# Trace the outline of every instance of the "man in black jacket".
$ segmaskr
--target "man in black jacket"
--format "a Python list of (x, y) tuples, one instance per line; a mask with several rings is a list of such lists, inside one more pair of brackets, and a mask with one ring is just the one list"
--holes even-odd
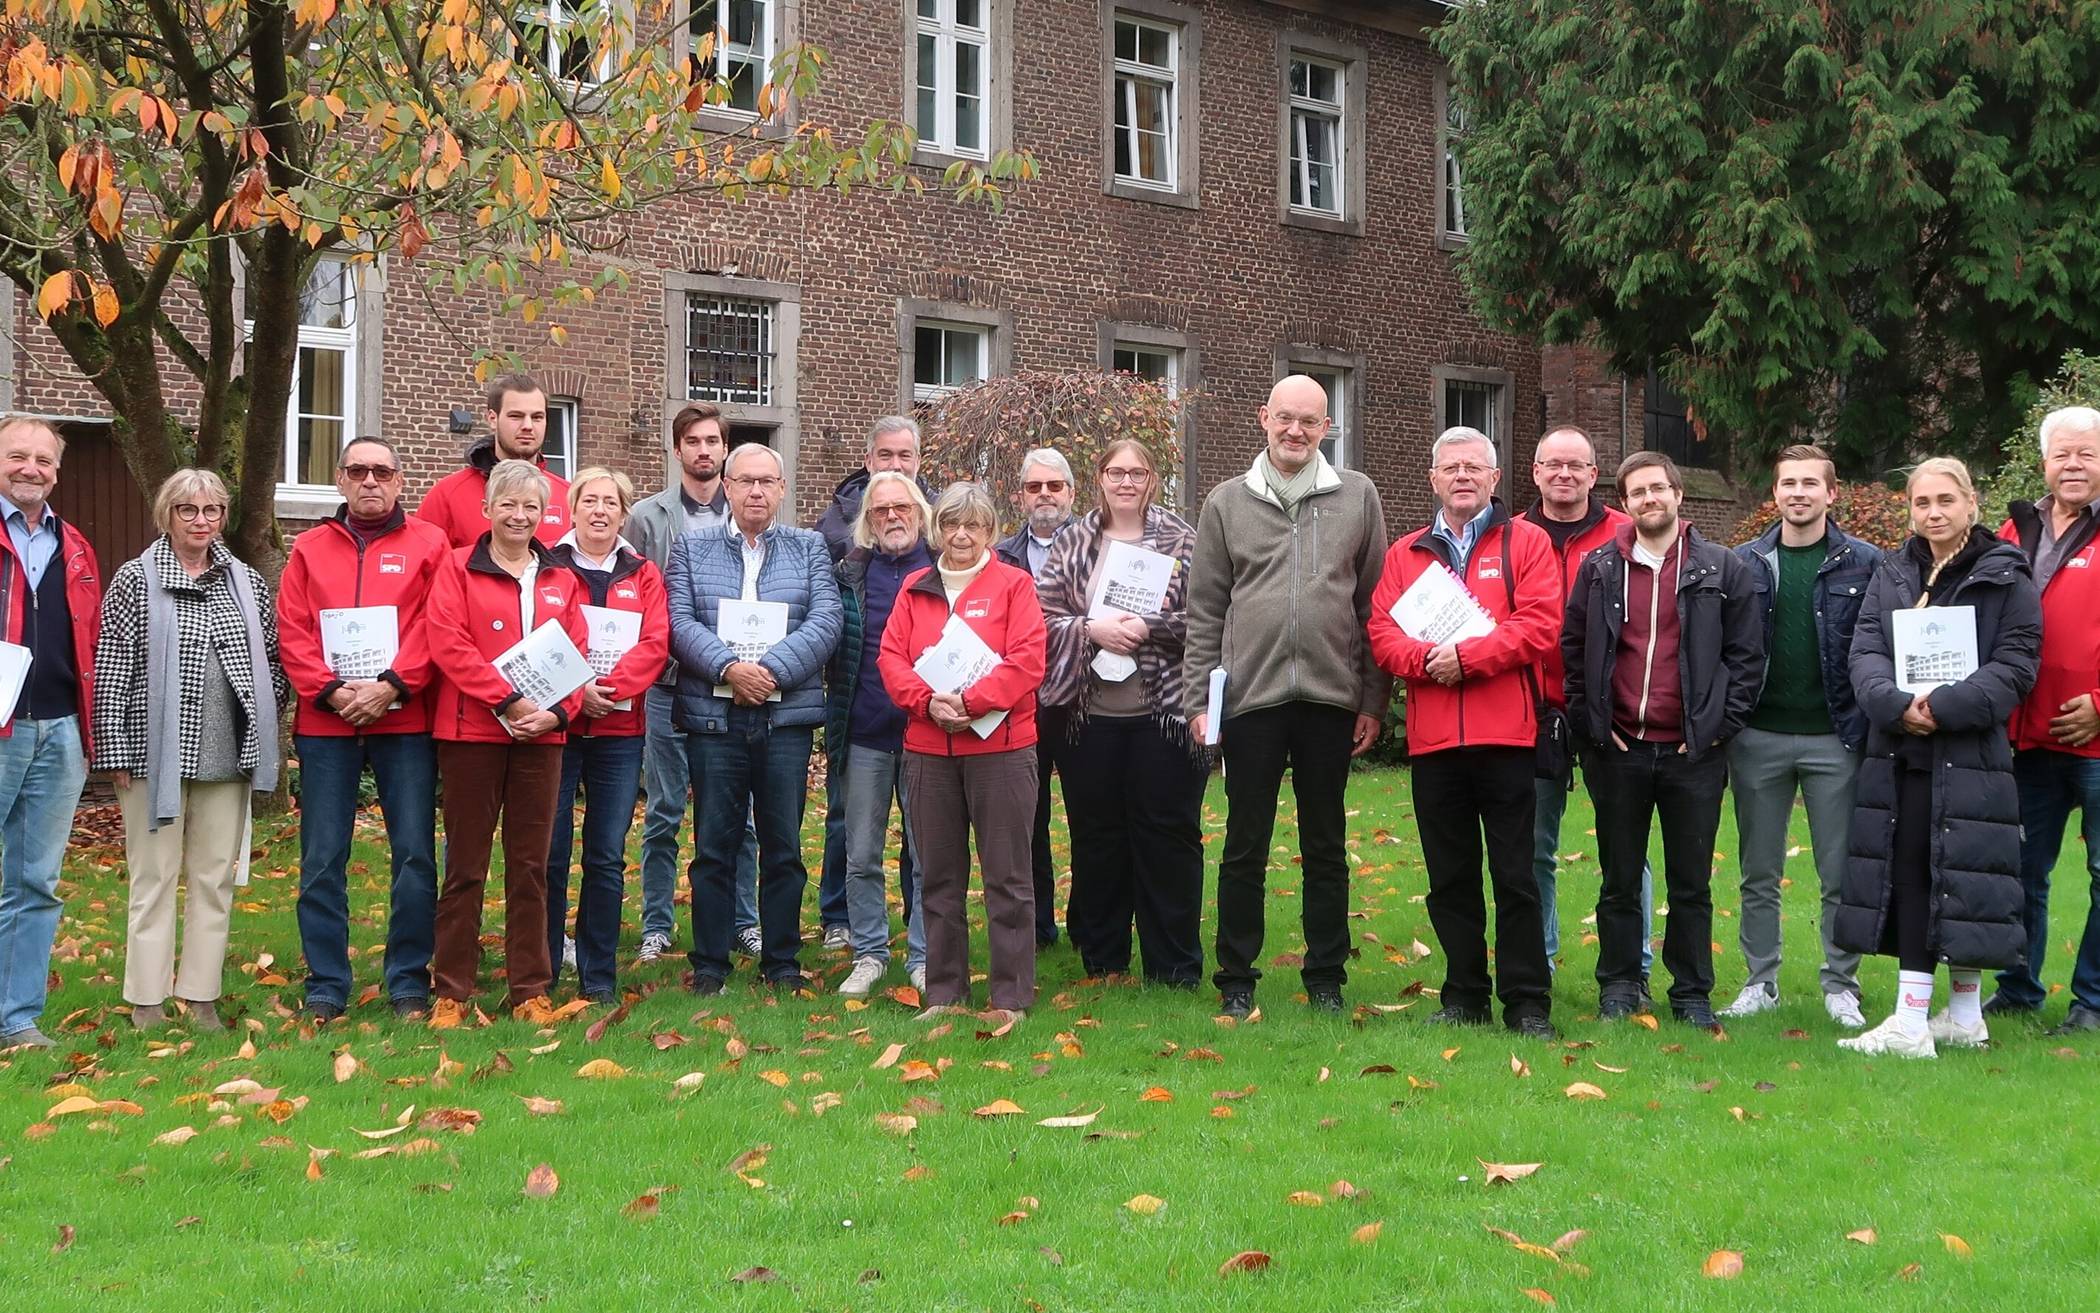
[(1726, 775), (1726, 747), (1757, 704), (1764, 677), (1763, 631), (1748, 566), (1727, 549), (1707, 541), (1679, 518), (1683, 483), (1674, 462), (1659, 452), (1637, 452), (1620, 464), (1616, 486), (1632, 521), (1584, 560), (1569, 599), (1562, 641), (1568, 716), (1583, 750), (1584, 776), (1596, 810), (1602, 885), (1598, 910), (1600, 1017), (1608, 1020), (1648, 1011), (1647, 981), (1640, 964), (1639, 879), (1653, 817), (1661, 821), (1669, 911), (1663, 949), (1673, 1015), (1691, 1025), (1715, 1026), (1710, 997), (1713, 988), (1711, 866)]

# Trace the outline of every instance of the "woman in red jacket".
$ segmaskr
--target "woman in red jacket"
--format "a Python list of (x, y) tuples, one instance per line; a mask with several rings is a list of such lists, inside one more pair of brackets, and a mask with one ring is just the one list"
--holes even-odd
[(596, 677), (581, 690), (582, 714), (565, 743), (547, 872), (549, 954), (559, 976), (574, 828), (573, 804), (580, 784), (585, 795), (582, 864), (574, 938), (580, 997), (594, 1004), (614, 1002), (627, 839), (640, 789), (645, 727), (644, 696), (663, 671), (669, 656), (669, 621), (662, 573), (620, 536), (635, 493), (626, 475), (597, 466), (578, 473), (567, 493), (573, 529), (549, 553), (555, 564), (573, 573), (583, 587), (590, 641), (585, 650)]
[(560, 624), (580, 651), (587, 645), (582, 584), (573, 572), (557, 567), (533, 536), (541, 521), (549, 485), (538, 470), (524, 461), (501, 461), (490, 474), (486, 505), (491, 528), (474, 546), (457, 549), (434, 573), (426, 613), (437, 680), (433, 706), (447, 846), (444, 881), (437, 905), (432, 1028), (460, 1026), (479, 971), (481, 917), (492, 839), (501, 820), (505, 861), (507, 1004), (516, 1018), (543, 1025), (562, 1019), (547, 997), (552, 975), (547, 943), (546, 864), (559, 788), (566, 728), (582, 706), (580, 692), (545, 708), (518, 692), (493, 661), (542, 624)]
[[(968, 1004), (970, 989), (966, 896), (969, 879), (968, 845), (974, 829), (985, 897), (992, 1009), (1016, 1021), (1034, 1001), (1034, 902), (1030, 844), (1037, 788), (1035, 703), (1045, 669), (1045, 627), (1032, 576), (995, 558), (990, 548), (998, 533), (994, 504), (980, 485), (959, 482), (945, 490), (933, 511), (937, 564), (906, 577), (884, 632), (877, 669), (891, 698), (909, 716), (903, 741), (907, 804), (920, 863), (920, 896), (926, 940), (926, 1017)], [(949, 667), (937, 681), (954, 691), (937, 692), (921, 673), (920, 660), (938, 647), (933, 660)]]

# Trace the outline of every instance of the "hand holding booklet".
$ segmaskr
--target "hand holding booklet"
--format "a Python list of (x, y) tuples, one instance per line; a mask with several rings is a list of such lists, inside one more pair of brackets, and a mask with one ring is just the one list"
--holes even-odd
[[(1112, 618), (1124, 615), (1147, 617), (1160, 614), (1178, 562), (1172, 557), (1119, 540), (1109, 540), (1104, 551), (1098, 585), (1088, 611), (1088, 619)], [(1130, 656), (1104, 650), (1097, 653), (1091, 664), (1096, 675), (1113, 684), (1127, 679), (1136, 672), (1137, 662)]]
[[(914, 662), (913, 669), (937, 694), (964, 692), (1001, 663), (999, 656), (959, 617), (951, 614), (946, 621), (940, 639)], [(1008, 714), (1005, 710), (998, 710), (979, 716), (969, 726), (981, 738), (988, 738)]]
[[(617, 663), (639, 642), (642, 616), (638, 613), (584, 603), (581, 608), (585, 617), (589, 635), (585, 659), (594, 675), (602, 679), (610, 676)], [(630, 709), (633, 701), (629, 698), (613, 703), (617, 711)]]
[(540, 624), (533, 632), (497, 657), (493, 663), (515, 691), (544, 710), (550, 710), (584, 685), (592, 676), (591, 668), (559, 621), (551, 619)]
[(1912, 695), (1927, 693), (1943, 685), (1961, 681), (1978, 670), (1979, 658), (1974, 606), (1937, 606), (1891, 611), (1891, 637), (1897, 687)]
[(1434, 646), (1489, 635), (1497, 626), (1493, 619), (1449, 568), (1434, 560), (1390, 608), (1390, 616), (1406, 636)]
[[(717, 604), (717, 632), (722, 641), (731, 648), (737, 661), (757, 663), (777, 643), (786, 639), (790, 609), (786, 603), (724, 599)], [(734, 690), (726, 684), (716, 686), (714, 692), (717, 697), (734, 698)], [(768, 696), (768, 701), (781, 701), (781, 694), (777, 689)]]

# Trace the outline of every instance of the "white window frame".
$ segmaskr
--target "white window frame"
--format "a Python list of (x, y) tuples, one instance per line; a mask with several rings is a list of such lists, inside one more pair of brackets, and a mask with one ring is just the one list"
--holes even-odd
[(1174, 346), (1118, 338), (1112, 343), (1109, 362), (1112, 371), (1132, 373), (1141, 378), (1148, 377), (1134, 369), (1125, 369), (1120, 358), (1126, 356), (1153, 356), (1165, 361), (1166, 369), (1159, 381), (1164, 383), (1170, 396), (1178, 396), (1182, 389), (1183, 350)]
[[(1113, 72), (1112, 93), (1116, 106), (1128, 119), (1128, 128), (1118, 127), (1112, 114), (1109, 131), (1118, 138), (1127, 134), (1132, 168), (1138, 167), (1140, 134), (1137, 124), (1137, 83), (1165, 87), (1162, 150), (1167, 175), (1159, 180), (1132, 173), (1114, 172), (1115, 181), (1123, 185), (1171, 193), (1180, 190), (1180, 108), (1183, 63), (1182, 27), (1120, 9), (1114, 14), (1110, 39)], [(1163, 67), (1122, 58), (1114, 53), (1118, 29), (1127, 23), (1138, 30), (1165, 34), (1169, 43), (1169, 63)], [(1109, 166), (1114, 169), (1113, 154)]]
[[(943, 367), (949, 362), (952, 340), (963, 336), (975, 343), (977, 358), (974, 375), (969, 381), (974, 383), (990, 378), (992, 340), (995, 330), (990, 325), (931, 318), (914, 320), (912, 354), (912, 399), (917, 405), (934, 403), (969, 384), (926, 384), (918, 382), (918, 362), (917, 335), (920, 330), (933, 329), (941, 334)], [(948, 372), (945, 367), (940, 372), (944, 377)]]
[[(918, 128), (918, 93), (925, 84), (927, 71), (916, 53), (921, 36), (934, 37), (935, 56), (932, 86), (935, 97), (935, 122), (932, 134), (919, 130), (918, 144), (928, 151), (957, 158), (988, 160), (992, 137), (994, 0), (978, 0), (980, 27), (962, 25), (955, 19), (956, 0), (933, 0), (939, 14), (931, 19), (919, 11), (918, 0), (912, 0), (912, 79), (908, 89), (912, 97), (912, 122)], [(979, 145), (966, 148), (958, 140), (958, 109), (962, 94), (955, 81), (956, 50), (965, 44), (978, 50), (978, 85), (976, 91)]]
[[(1293, 201), (1286, 192), (1286, 202), (1295, 212), (1338, 220), (1346, 215), (1351, 197), (1348, 174), (1349, 91), (1350, 73), (1349, 65), (1298, 50), (1290, 53), (1285, 87), (1291, 146), (1288, 163), (1292, 183), (1307, 200)], [(1332, 124), (1331, 159), (1333, 206), (1323, 207), (1311, 204), (1313, 163), (1310, 157), (1308, 123), (1316, 119)], [(1329, 102), (1296, 92), (1292, 83), (1298, 65), (1329, 70), (1335, 77), (1335, 98)]]
[[(1454, 99), (1447, 75), (1440, 74), (1435, 83), (1436, 168), (1437, 172), (1435, 191), (1436, 205), (1435, 221), (1438, 244), (1448, 249), (1465, 245), (1469, 239), (1466, 225), (1462, 171), (1454, 149), (1454, 142), (1468, 133), (1462, 106)], [(1450, 120), (1455, 106), (1459, 111), (1460, 123), (1455, 128)], [(1454, 208), (1456, 212), (1456, 224), (1452, 222)]]
[(613, 51), (601, 48), (595, 50), (596, 66), (582, 77), (561, 65), (563, 30), (589, 23), (597, 23), (603, 36), (608, 27), (603, 7), (612, 0), (524, 0), (515, 11), (521, 25), (528, 21), (528, 15), (534, 16), (547, 35), (546, 65), (550, 76), (572, 87), (587, 89), (602, 85), (614, 72)]
[[(576, 397), (556, 395), (546, 397), (548, 416), (546, 437), (541, 454), (549, 470), (566, 480), (572, 479), (576, 470), (580, 467), (580, 400)], [(556, 416), (561, 416), (566, 443), (558, 450), (554, 441)]]
[(1274, 355), (1273, 376), (1278, 379), (1297, 373), (1320, 379), (1329, 396), (1329, 428), (1321, 449), (1336, 468), (1361, 468), (1364, 436), (1366, 357), (1359, 353), (1299, 342), (1280, 347)]
[[(786, 0), (749, 0), (762, 8), (761, 39), (757, 46), (731, 48), (727, 23), (727, 7), (738, 0), (712, 0), (716, 19), (710, 76), (719, 81), (729, 79), (732, 55), (755, 66), (754, 94), (771, 79), (773, 62), (783, 48), (782, 34), (787, 28)], [(699, 33), (692, 28), (702, 6), (702, 0), (690, 0), (685, 27), (686, 53), (689, 59), (697, 56)], [(756, 108), (742, 108), (728, 102), (706, 106), (712, 112), (747, 122), (759, 118)], [(776, 89), (775, 120), (783, 117), (786, 98), (784, 91)]]
[[(363, 318), (359, 304), (357, 267), (349, 262), (324, 256), (322, 264), (338, 270), (346, 290), (347, 327), (330, 328), (300, 324), (291, 387), (287, 403), (283, 459), (279, 486), (288, 490), (336, 495), (333, 482), (309, 483), (300, 477), (304, 453), (298, 434), (300, 418), (311, 413), (300, 411), (301, 357), (308, 349), (339, 351), (344, 357), (344, 410), (340, 451), (361, 434), (358, 422), (359, 332)], [(245, 326), (252, 335), (252, 319)]]
[(978, 379), (998, 378), (1011, 372), (1015, 320), (1011, 309), (985, 307), (964, 302), (899, 297), (897, 304), (897, 332), (899, 371), (899, 405), (906, 414), (918, 407), (935, 403), (963, 385), (920, 385), (915, 377), (918, 361), (916, 338), (918, 328), (927, 327), (977, 335), (981, 345)]

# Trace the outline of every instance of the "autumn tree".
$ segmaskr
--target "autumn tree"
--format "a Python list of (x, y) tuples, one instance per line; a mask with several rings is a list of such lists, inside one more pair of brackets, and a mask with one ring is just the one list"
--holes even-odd
[(269, 569), (281, 558), (273, 507), (296, 363), (301, 291), (324, 256), (409, 263), (432, 281), (493, 291), (504, 308), (562, 338), (560, 306), (595, 294), (620, 275), (589, 257), (621, 239), (626, 220), (644, 206), (685, 198), (728, 200), (801, 188), (942, 188), (994, 206), (1035, 168), (1023, 153), (931, 176), (909, 169), (911, 130), (879, 121), (846, 133), (786, 116), (812, 95), (825, 59), (815, 47), (788, 46), (765, 68), (735, 56), (714, 0), (532, 0), (8, 0), (0, 43), (0, 272), (28, 291), (67, 356), (108, 402), (117, 443), (142, 489), (186, 463), (221, 470), (235, 491), (234, 551)]
[(1502, 329), (1603, 345), (1622, 369), (1656, 363), (1668, 382), (1751, 463), (1802, 433), (1833, 441), (1847, 470), (1876, 475), (1917, 450), (1992, 451), (2068, 347), (2090, 341), (2100, 296), (2100, 4), (1967, 0), (1921, 5), (1908, 0), (1483, 0), (1457, 7), (1436, 36), (1465, 125), (1458, 142), (1470, 239), (1461, 262), (1481, 313)]

